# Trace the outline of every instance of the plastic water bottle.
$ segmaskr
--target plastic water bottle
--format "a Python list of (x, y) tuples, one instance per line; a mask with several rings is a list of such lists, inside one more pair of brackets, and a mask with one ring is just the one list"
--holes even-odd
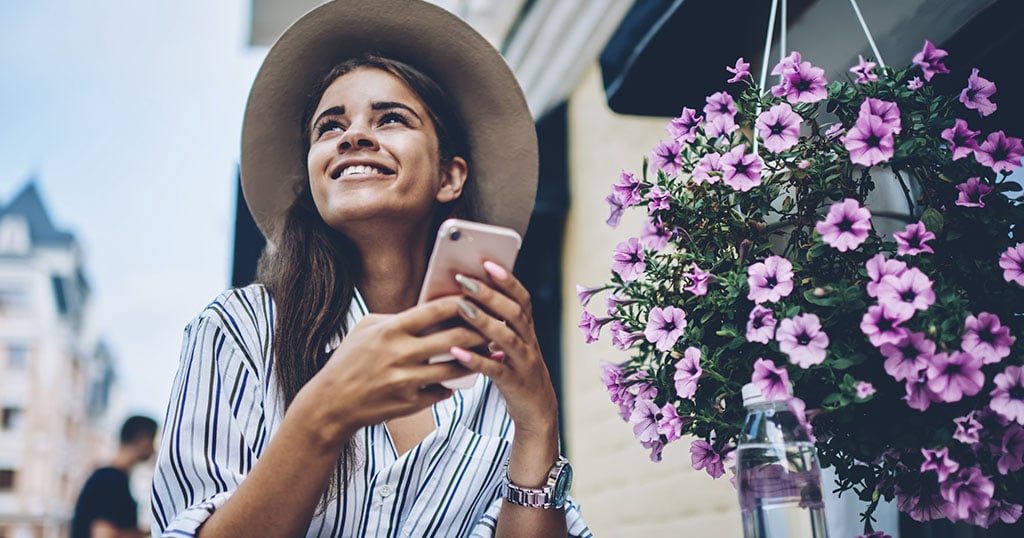
[(737, 486), (743, 521), (744, 538), (827, 538), (827, 533), (820, 467), (814, 445), (806, 428), (784, 400), (768, 402), (754, 384), (746, 384), (742, 390), (744, 405), (747, 410), (747, 418), (739, 438), (736, 462)]

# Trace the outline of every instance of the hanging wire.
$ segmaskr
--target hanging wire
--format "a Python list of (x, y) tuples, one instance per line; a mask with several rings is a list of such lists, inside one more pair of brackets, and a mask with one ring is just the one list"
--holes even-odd
[(856, 0), (849, 0), (857, 17), (874, 55), (877, 60), (879, 67), (884, 68), (886, 67), (884, 60), (883, 60), (875, 42), (863, 17), (858, 4)]
[(788, 0), (782, 0), (781, 5), (781, 20), (780, 43), (779, 59), (781, 63), (788, 53), (787, 48), (788, 14), (787, 16), (788, 8)]
[[(758, 86), (759, 96), (764, 95), (770, 57), (772, 40), (773, 40), (776, 21), (776, 16), (779, 0), (772, 0), (768, 26)], [(753, 134), (752, 151), (754, 155), (758, 155), (758, 138), (755, 130)], [(760, 102), (759, 98), (755, 111), (755, 118), (759, 116), (761, 111)], [(785, 23), (783, 23), (783, 28), (785, 27)]]

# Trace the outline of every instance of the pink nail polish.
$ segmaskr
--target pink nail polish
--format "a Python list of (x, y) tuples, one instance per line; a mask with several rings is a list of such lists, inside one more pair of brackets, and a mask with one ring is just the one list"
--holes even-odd
[(487, 273), (496, 281), (501, 281), (505, 280), (508, 276), (508, 272), (504, 268), (497, 264), (493, 262), (489, 261), (484, 261), (483, 266)]
[(454, 346), (449, 351), (451, 355), (461, 362), (466, 362), (470, 361), (471, 357), (470, 353), (466, 350), (460, 347)]

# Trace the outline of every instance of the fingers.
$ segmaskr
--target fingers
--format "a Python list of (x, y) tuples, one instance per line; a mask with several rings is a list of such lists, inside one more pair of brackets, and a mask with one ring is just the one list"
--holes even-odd
[(502, 363), (503, 361), (485, 357), (479, 354), (464, 348), (454, 346), (448, 351), (462, 366), (471, 371), (480, 373), (488, 377), (499, 383), (508, 367)]

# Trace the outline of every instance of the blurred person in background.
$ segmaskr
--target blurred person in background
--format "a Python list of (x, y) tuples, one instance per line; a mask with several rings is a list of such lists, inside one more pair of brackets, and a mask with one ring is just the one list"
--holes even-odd
[(155, 438), (158, 425), (155, 420), (144, 416), (132, 416), (123, 423), (118, 450), (109, 465), (96, 469), (86, 481), (78, 497), (72, 521), (71, 538), (136, 538), (150, 535), (148, 530), (140, 529), (138, 523), (137, 503), (130, 490), (130, 473), (137, 465), (150, 460), (155, 451)]

